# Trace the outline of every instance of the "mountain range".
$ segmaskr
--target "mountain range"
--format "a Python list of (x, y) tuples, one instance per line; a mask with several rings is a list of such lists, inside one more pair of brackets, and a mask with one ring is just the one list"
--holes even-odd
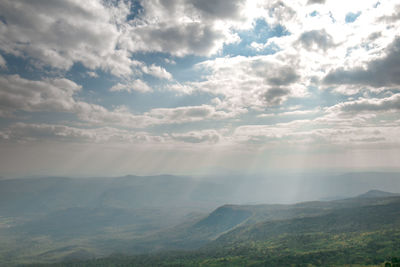
[[(129, 176), (113, 178), (64, 178), (56, 177), (13, 179), (0, 180), (0, 265), (8, 266), (22, 264), (42, 263), (67, 265), (71, 263), (84, 266), (101, 262), (108, 266), (113, 262), (135, 266), (160, 265), (172, 266), (176, 263), (191, 266), (226, 263), (221, 266), (243, 266), (244, 261), (262, 265), (267, 262), (271, 264), (305, 262), (319, 266), (318, 261), (335, 264), (363, 263), (376, 264), (400, 252), (400, 208), (400, 195), (375, 189), (356, 195), (329, 201), (318, 201), (310, 194), (311, 201), (282, 204), (247, 204), (269, 188), (261, 187), (251, 195), (252, 186), (239, 190), (230, 190), (244, 183), (233, 182), (228, 185), (218, 180), (163, 175), (149, 177)], [(385, 180), (394, 181), (395, 173), (385, 178), (379, 177), (381, 187), (385, 187)], [(355, 174), (351, 174), (347, 184), (352, 186), (356, 184)], [(238, 192), (249, 196), (241, 196), (241, 203), (233, 204)], [(364, 258), (344, 256), (351, 252), (358, 253)], [(366, 186), (360, 173), (358, 177), (361, 189)], [(325, 196), (342, 192), (325, 192)], [(373, 184), (373, 179), (368, 177), (368, 184)], [(371, 248), (379, 248), (373, 254)], [(341, 175), (339, 182), (346, 176)]]

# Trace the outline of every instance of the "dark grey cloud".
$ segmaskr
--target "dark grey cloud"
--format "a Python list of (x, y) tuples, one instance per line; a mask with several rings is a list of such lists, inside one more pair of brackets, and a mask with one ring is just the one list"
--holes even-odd
[(213, 143), (217, 143), (220, 141), (221, 137), (219, 133), (217, 131), (213, 130), (206, 130), (202, 131), (195, 131), (186, 133), (178, 134), (172, 134), (171, 137), (174, 141), (175, 140), (188, 143), (206, 143), (204, 142)]
[(294, 69), (290, 67), (286, 66), (279, 68), (275, 75), (269, 76), (267, 79), (268, 83), (274, 86), (279, 86), (292, 84), (300, 79), (300, 77)]
[(378, 17), (378, 22), (387, 22), (391, 23), (396, 21), (399, 20), (400, 20), (400, 5), (396, 5), (395, 8), (394, 12), (391, 14), (393, 15), (383, 16), (379, 18)]
[(299, 80), (301, 77), (295, 69), (297, 58), (288, 57), (284, 59), (286, 60), (285, 65), (280, 62), (264, 60), (255, 60), (251, 63), (251, 67), (254, 74), (260, 78), (264, 78), (267, 84), (272, 87), (286, 86), (287, 85), (292, 84)]
[(386, 48), (386, 55), (383, 57), (369, 62), (365, 68), (361, 67), (357, 67), (353, 69), (347, 70), (341, 67), (328, 73), (323, 80), (323, 83), (329, 85), (340, 85), (344, 84), (355, 85), (361, 85), (370, 86), (378, 88), (387, 86), (400, 85), (400, 37), (396, 37), (394, 41)]
[(371, 112), (379, 112), (393, 110), (400, 110), (400, 94), (396, 94), (389, 97), (380, 99), (362, 99), (354, 101), (347, 102), (339, 104), (341, 112), (348, 113)]
[(265, 1), (264, 8), (266, 8), (270, 17), (276, 19), (277, 22), (286, 22), (290, 20), (296, 15), (296, 11), (289, 6), (285, 4), (286, 3), (280, 0), (276, 0), (274, 1)]
[(310, 0), (306, 3), (309, 4), (323, 4), (327, 1), (325, 0)]
[(277, 88), (271, 88), (266, 91), (263, 95), (264, 100), (268, 106), (272, 106), (279, 105), (286, 99), (289, 94), (290, 96), (290, 90), (283, 88), (275, 87)]
[(241, 4), (245, 1), (242, 0), (188, 0), (196, 9), (200, 11), (203, 16), (212, 18), (227, 19), (236, 19), (240, 17)]
[(222, 47), (224, 43), (235, 41), (231, 32), (215, 26), (219, 20), (237, 20), (245, 19), (241, 13), (243, 4), (246, 0), (170, 0), (166, 1), (156, 0), (142, 0), (143, 12), (136, 18), (134, 27), (129, 27), (128, 34), (123, 41), (123, 47), (127, 47), (128, 50), (134, 52), (140, 51), (147, 52), (160, 52), (169, 53), (175, 56), (185, 56), (189, 54), (204, 56), (209, 56), (219, 51)]
[[(143, 8), (143, 13), (138, 16), (146, 19), (154, 17), (158, 17), (162, 20), (165, 19), (174, 19), (174, 16), (182, 17), (183, 16), (187, 16), (192, 18), (201, 19), (205, 23), (209, 23), (214, 20), (223, 19), (231, 19), (235, 20), (241, 17), (241, 12), (246, 1), (247, 0), (142, 0), (141, 5)], [(161, 15), (166, 16), (162, 18), (159, 17)]]
[(324, 50), (325, 51), (330, 48), (335, 46), (332, 36), (327, 33), (324, 29), (320, 30), (314, 30), (302, 33), (299, 38), (298, 40), (306, 50), (314, 50), (314, 46), (317, 46), (319, 50), (320, 49)]
[(214, 29), (212, 25), (209, 25), (198, 22), (193, 22), (170, 26), (166, 24), (150, 25), (133, 28), (130, 34), (133, 40), (133, 49), (168, 52), (174, 55), (181, 56), (188, 54), (208, 55), (217, 51), (220, 42), (223, 42), (225, 35), (221, 32)]
[(371, 33), (368, 37), (368, 40), (372, 41), (377, 39), (381, 37), (382, 35), (382, 33), (380, 32), (373, 32), (375, 33)]
[(183, 4), (181, 0), (141, 0), (141, 6), (144, 7), (144, 13), (146, 13), (153, 12), (155, 8), (156, 9), (161, 8), (166, 10), (169, 14), (173, 14), (180, 9), (178, 8), (184, 5)]

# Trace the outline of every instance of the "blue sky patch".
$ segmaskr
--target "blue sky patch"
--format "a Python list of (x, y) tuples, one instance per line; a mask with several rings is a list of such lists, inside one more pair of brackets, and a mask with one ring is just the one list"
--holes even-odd
[(361, 11), (354, 13), (350, 12), (346, 14), (345, 21), (347, 23), (351, 23), (355, 21), (356, 21), (357, 18), (361, 15)]

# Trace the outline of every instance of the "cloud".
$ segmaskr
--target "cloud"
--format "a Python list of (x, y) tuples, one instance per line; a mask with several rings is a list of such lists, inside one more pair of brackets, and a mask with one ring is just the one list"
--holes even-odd
[(61, 113), (60, 112), (75, 114), (79, 119), (92, 124), (102, 124), (103, 126), (109, 124), (142, 127), (147, 119), (139, 115), (134, 115), (124, 108), (118, 107), (113, 110), (109, 110), (97, 104), (92, 104), (76, 99), (75, 94), (81, 90), (81, 86), (72, 81), (65, 78), (57, 79), (30, 80), (22, 78), (18, 75), (4, 75), (0, 77), (0, 115), (4, 115), (9, 116), (16, 111)]
[(81, 102), (76, 108), (76, 114), (80, 119), (89, 123), (94, 126), (103, 126), (105, 125), (123, 127), (132, 129), (143, 128), (156, 125), (178, 124), (212, 120), (221, 120), (233, 117), (237, 114), (228, 111), (218, 110), (214, 107), (209, 105), (193, 106), (170, 108), (155, 108), (141, 114), (134, 114), (125, 107), (118, 107), (113, 110), (108, 110), (101, 106)]
[(207, 18), (218, 19), (240, 19), (240, 12), (243, 8), (245, 0), (189, 0), (188, 2), (192, 4), (197, 10), (199, 10), (202, 15)]
[(343, 102), (333, 106), (328, 109), (332, 112), (335, 112), (339, 114), (344, 114), (349, 115), (364, 112), (364, 113), (374, 114), (379, 112), (396, 111), (400, 110), (400, 94), (395, 94), (391, 96), (383, 98), (364, 98), (352, 101)]
[(307, 4), (324, 4), (326, 1), (327, 0), (308, 0)]
[[(125, 1), (111, 1), (89, 0), (84, 3), (72, 0), (61, 1), (39, 1), (34, 3), (30, 1), (17, 2), (10, 0), (5, 0), (0, 3), (0, 48), (3, 52), (20, 57), (29, 58), (36, 61), (36, 65), (43, 65), (68, 71), (76, 63), (80, 63), (92, 70), (99, 68), (118, 76), (126, 76), (135, 74), (134, 52), (160, 52), (180, 56), (191, 54), (204, 56), (208, 56), (219, 52), (225, 44), (235, 42), (239, 39), (232, 29), (249, 18), (244, 14), (246, 1), (242, 0), (229, 1), (225, 0), (212, 1), (178, 0), (160, 1), (156, 0), (140, 1), (138, 5)], [(140, 8), (137, 13), (132, 8)]]
[(400, 5), (396, 5), (394, 8), (394, 12), (390, 15), (388, 15), (382, 16), (377, 19), (378, 22), (387, 22), (392, 23), (397, 21), (400, 20)]
[(139, 92), (144, 93), (152, 92), (153, 91), (151, 87), (150, 87), (143, 81), (139, 79), (137, 79), (125, 84), (118, 83), (110, 88), (110, 91), (113, 92), (119, 92), (123, 91), (130, 92), (135, 91)]
[(27, 123), (17, 122), (0, 131), (0, 141), (30, 142), (39, 140), (44, 141), (98, 143), (121, 143), (144, 144), (156, 144), (173, 143), (174, 141), (186, 143), (205, 143), (216, 144), (222, 139), (221, 134), (215, 130), (207, 130), (193, 131), (182, 133), (173, 133), (169, 135), (160, 136), (151, 134), (147, 132), (127, 130), (110, 127), (80, 128), (70, 126), (54, 124), (36, 123)]
[(235, 112), (231, 111), (217, 110), (214, 106), (208, 105), (201, 105), (199, 106), (191, 106), (172, 108), (157, 108), (153, 109), (148, 112), (144, 113), (144, 115), (153, 120), (161, 122), (168, 124), (175, 123), (180, 123), (200, 121), (207, 120), (219, 120), (231, 118), (237, 115)]
[(313, 50), (320, 49), (324, 51), (328, 50), (330, 48), (335, 46), (332, 36), (331, 36), (323, 29), (321, 30), (314, 30), (302, 33), (299, 38), (298, 40), (306, 50)]
[(160, 52), (182, 57), (189, 55), (211, 56), (221, 51), (223, 45), (239, 41), (238, 36), (234, 33), (233, 29), (248, 19), (245, 15), (245, 0), (235, 0), (231, 1), (223, 0), (211, 1), (207, 0), (203, 1), (191, 0), (171, 0), (167, 1), (149, 0), (147, 1), (142, 1), (143, 10), (127, 28), (121, 39), (121, 46), (132, 52)]
[(321, 113), (321, 108), (317, 107), (317, 108), (309, 110), (308, 109), (304, 110), (294, 110), (276, 113), (271, 113), (261, 114), (256, 117), (262, 118), (275, 117), (275, 118), (279, 116), (302, 116), (315, 115), (319, 113)]
[(323, 83), (327, 85), (362, 85), (377, 88), (400, 85), (400, 37), (396, 37), (390, 45), (385, 50), (384, 56), (367, 62), (365, 67), (360, 66), (349, 69), (345, 69), (342, 67), (330, 71), (323, 79)]
[(170, 90), (176, 90), (182, 93), (191, 94), (197, 91), (204, 92), (220, 97), (216, 103), (219, 108), (223, 108), (229, 110), (235, 110), (239, 113), (243, 113), (248, 109), (260, 110), (268, 106), (277, 105), (281, 104), (290, 97), (303, 97), (306, 93), (306, 89), (303, 83), (302, 78), (296, 69), (298, 63), (295, 56), (279, 53), (267, 56), (245, 57), (240, 56), (232, 57), (217, 58), (213, 60), (209, 60), (197, 65), (197, 67), (209, 74), (203, 76), (203, 81), (195, 82), (189, 82), (169, 87)]
[(217, 143), (221, 140), (221, 136), (217, 131), (213, 130), (203, 130), (201, 131), (193, 131), (185, 133), (179, 133), (171, 134), (171, 139), (187, 143)]
[(263, 95), (266, 102), (268, 106), (275, 105), (280, 105), (287, 97), (290, 93), (291, 92), (287, 89), (281, 88), (271, 88)]
[[(141, 128), (153, 125), (185, 123), (206, 120), (219, 120), (231, 118), (238, 114), (233, 111), (228, 111), (222, 110), (210, 105), (188, 106), (172, 108), (155, 108), (141, 114), (134, 114), (126, 107), (120, 106), (110, 110), (102, 106), (75, 99), (75, 93), (81, 90), (81, 86), (68, 79), (48, 79), (37, 81), (24, 79), (17, 75), (8, 75), (4, 76), (0, 76), (0, 115), (6, 115), (10, 116), (13, 112), (20, 110), (32, 112), (38, 112), (42, 111), (51, 112), (63, 112), (75, 114), (79, 120), (83, 121), (91, 125), (102, 126), (120, 126), (130, 128)], [(141, 90), (145, 92), (151, 89), (142, 82), (135, 81), (128, 85), (117, 84), (113, 90)]]
[(273, 70), (265, 70), (265, 73), (268, 84), (274, 86), (280, 86), (289, 85), (299, 80), (300, 77), (296, 72), (293, 67), (287, 66), (280, 66)]
[(81, 86), (72, 81), (65, 78), (47, 79), (40, 81), (33, 81), (22, 78), (18, 75), (5, 75), (0, 77), (0, 110), (13, 112), (17, 110), (34, 111), (71, 111), (76, 103), (72, 96), (81, 89)]
[(144, 66), (142, 69), (144, 73), (148, 74), (161, 79), (172, 80), (172, 75), (167, 71), (163, 68), (159, 66), (153, 64), (149, 66), (150, 67)]
[(296, 16), (296, 11), (290, 6), (293, 6), (291, 1), (289, 4), (284, 3), (287, 1), (277, 0), (272, 0), (274, 1), (270, 1), (262, 2), (263, 6), (263, 7), (267, 12), (268, 16), (265, 17), (265, 18), (267, 22), (273, 24), (271, 25), (276, 25), (280, 24), (283, 25), (283, 23), (292, 21)]
[(140, 51), (151, 52), (163, 52), (182, 57), (189, 54), (208, 56), (214, 54), (221, 49), (223, 44), (227, 42), (226, 34), (221, 30), (217, 29), (212, 25), (196, 22), (178, 23), (177, 25), (164, 23), (144, 25), (132, 28), (129, 33), (129, 39), (126, 40), (126, 47), (131, 51), (136, 52)]
[(164, 142), (164, 138), (159, 136), (153, 136), (145, 132), (135, 132), (108, 127), (92, 128), (79, 128), (62, 125), (25, 123), (14, 123), (6, 129), (0, 132), (1, 139), (10, 141), (27, 142), (38, 140), (68, 142), (112, 143), (160, 143)]
[(268, 144), (283, 138), (286, 135), (290, 134), (290, 130), (285, 127), (274, 126), (260, 125), (244, 125), (238, 127), (234, 130), (233, 137), (234, 140), (239, 143), (247, 143), (252, 144), (256, 143), (261, 144)]
[(231, 21), (245, 21), (250, 14), (245, 14), (247, 10), (246, 9), (247, 0), (170, 0), (166, 1), (152, 0), (142, 1), (142, 4), (144, 9), (143, 18), (147, 21), (153, 22), (154, 20), (161, 21), (168, 21), (173, 22), (184, 18), (188, 20), (196, 21), (196, 20), (206, 24), (212, 24), (217, 21), (222, 21), (226, 22)]
[(87, 75), (92, 78), (98, 78), (99, 76), (96, 72), (90, 71), (86, 72)]
[(61, 69), (69, 69), (74, 63), (79, 62), (89, 69), (100, 68), (119, 76), (132, 74), (130, 52), (116, 48), (120, 34), (118, 24), (122, 22), (129, 13), (129, 7), (121, 0), (117, 6), (104, 6), (101, 1), (91, 0), (84, 3), (71, 0), (61, 1), (19, 1), (5, 0), (0, 3), (0, 12), (2, 19), (0, 23), (0, 48), (3, 52), (22, 57), (28, 57), (42, 64)]
[(335, 120), (330, 121), (323, 118), (318, 118), (313, 120), (299, 120), (286, 123), (279, 123), (272, 125), (243, 125), (236, 128), (231, 138), (234, 143), (240, 144), (248, 146), (252, 146), (256, 149), (278, 149), (278, 151), (285, 149), (294, 150), (303, 149), (310, 150), (327, 149), (346, 150), (350, 149), (382, 148), (382, 146), (400, 146), (400, 139), (397, 133), (400, 129), (399, 125), (394, 125), (390, 123), (379, 125), (371, 125), (365, 124), (362, 128), (355, 120), (343, 120), (338, 124)]

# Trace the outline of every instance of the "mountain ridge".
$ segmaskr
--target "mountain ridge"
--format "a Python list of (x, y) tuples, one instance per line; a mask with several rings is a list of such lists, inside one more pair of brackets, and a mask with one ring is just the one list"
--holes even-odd
[(371, 198), (388, 197), (395, 197), (400, 196), (400, 193), (395, 193), (379, 190), (375, 189), (371, 189), (373, 190), (370, 190), (365, 193), (358, 195), (357, 198)]

